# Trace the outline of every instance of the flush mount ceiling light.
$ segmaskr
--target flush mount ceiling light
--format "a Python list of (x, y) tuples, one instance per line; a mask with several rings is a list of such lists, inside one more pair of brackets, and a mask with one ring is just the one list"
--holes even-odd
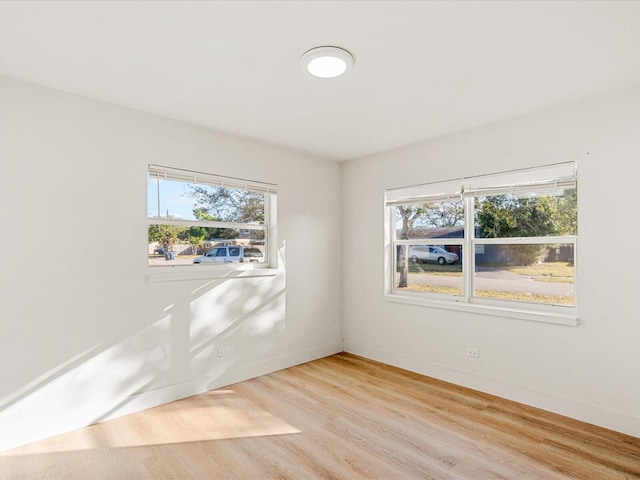
[(332, 78), (337, 77), (345, 73), (353, 65), (354, 61), (353, 56), (347, 50), (333, 46), (323, 46), (314, 48), (303, 54), (301, 61), (302, 65), (308, 72), (317, 77), (324, 78)]

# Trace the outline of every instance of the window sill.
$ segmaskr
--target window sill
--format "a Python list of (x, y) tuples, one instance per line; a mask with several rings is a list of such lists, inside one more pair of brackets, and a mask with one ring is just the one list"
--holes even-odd
[(577, 314), (567, 314), (556, 312), (531, 310), (506, 307), (500, 307), (481, 304), (437, 300), (412, 297), (390, 293), (392, 294), (385, 294), (385, 301), (423, 306), (427, 307), (465, 312), (486, 315), (503, 317), (570, 326), (578, 326), (578, 318)]
[(278, 274), (278, 270), (274, 268), (269, 268), (264, 263), (262, 267), (258, 267), (243, 265), (238, 267), (229, 265), (209, 266), (189, 266), (155, 267), (149, 267), (150, 272), (145, 278), (148, 283), (169, 282), (176, 281), (199, 280), (231, 279), (240, 278), (250, 278), (275, 276)]

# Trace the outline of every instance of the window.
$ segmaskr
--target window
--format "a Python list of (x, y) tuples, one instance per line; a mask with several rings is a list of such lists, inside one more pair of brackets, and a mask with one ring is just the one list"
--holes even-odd
[(577, 309), (575, 285), (577, 252), (577, 179), (575, 162), (571, 162), (496, 174), (387, 190), (385, 197), (387, 275), (385, 290), (390, 299), (489, 312), (563, 323), (575, 324)]
[(275, 214), (276, 185), (153, 165), (149, 165), (147, 185), (148, 244), (147, 251), (148, 265), (154, 267), (181, 266), (195, 266), (210, 263), (232, 264), (245, 262), (242, 249), (249, 249), (253, 264), (270, 264), (274, 255), (269, 250), (273, 241)]

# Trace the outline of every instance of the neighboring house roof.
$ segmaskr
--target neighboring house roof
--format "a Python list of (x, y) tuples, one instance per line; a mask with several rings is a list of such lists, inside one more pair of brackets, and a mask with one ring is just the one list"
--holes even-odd
[[(464, 227), (460, 226), (454, 227), (432, 228), (431, 229), (427, 228), (421, 229), (420, 228), (412, 229), (409, 232), (408, 239), (425, 238), (464, 238)], [(401, 238), (402, 234), (402, 229), (397, 229), (397, 238)]]

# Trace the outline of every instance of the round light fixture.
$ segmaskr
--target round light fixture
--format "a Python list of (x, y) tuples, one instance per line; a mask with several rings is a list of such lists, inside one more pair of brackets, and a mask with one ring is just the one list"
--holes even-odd
[(353, 56), (347, 50), (333, 46), (323, 46), (314, 48), (303, 54), (301, 61), (303, 66), (308, 72), (317, 77), (324, 78), (332, 78), (337, 77), (345, 73), (353, 65), (354, 61)]

